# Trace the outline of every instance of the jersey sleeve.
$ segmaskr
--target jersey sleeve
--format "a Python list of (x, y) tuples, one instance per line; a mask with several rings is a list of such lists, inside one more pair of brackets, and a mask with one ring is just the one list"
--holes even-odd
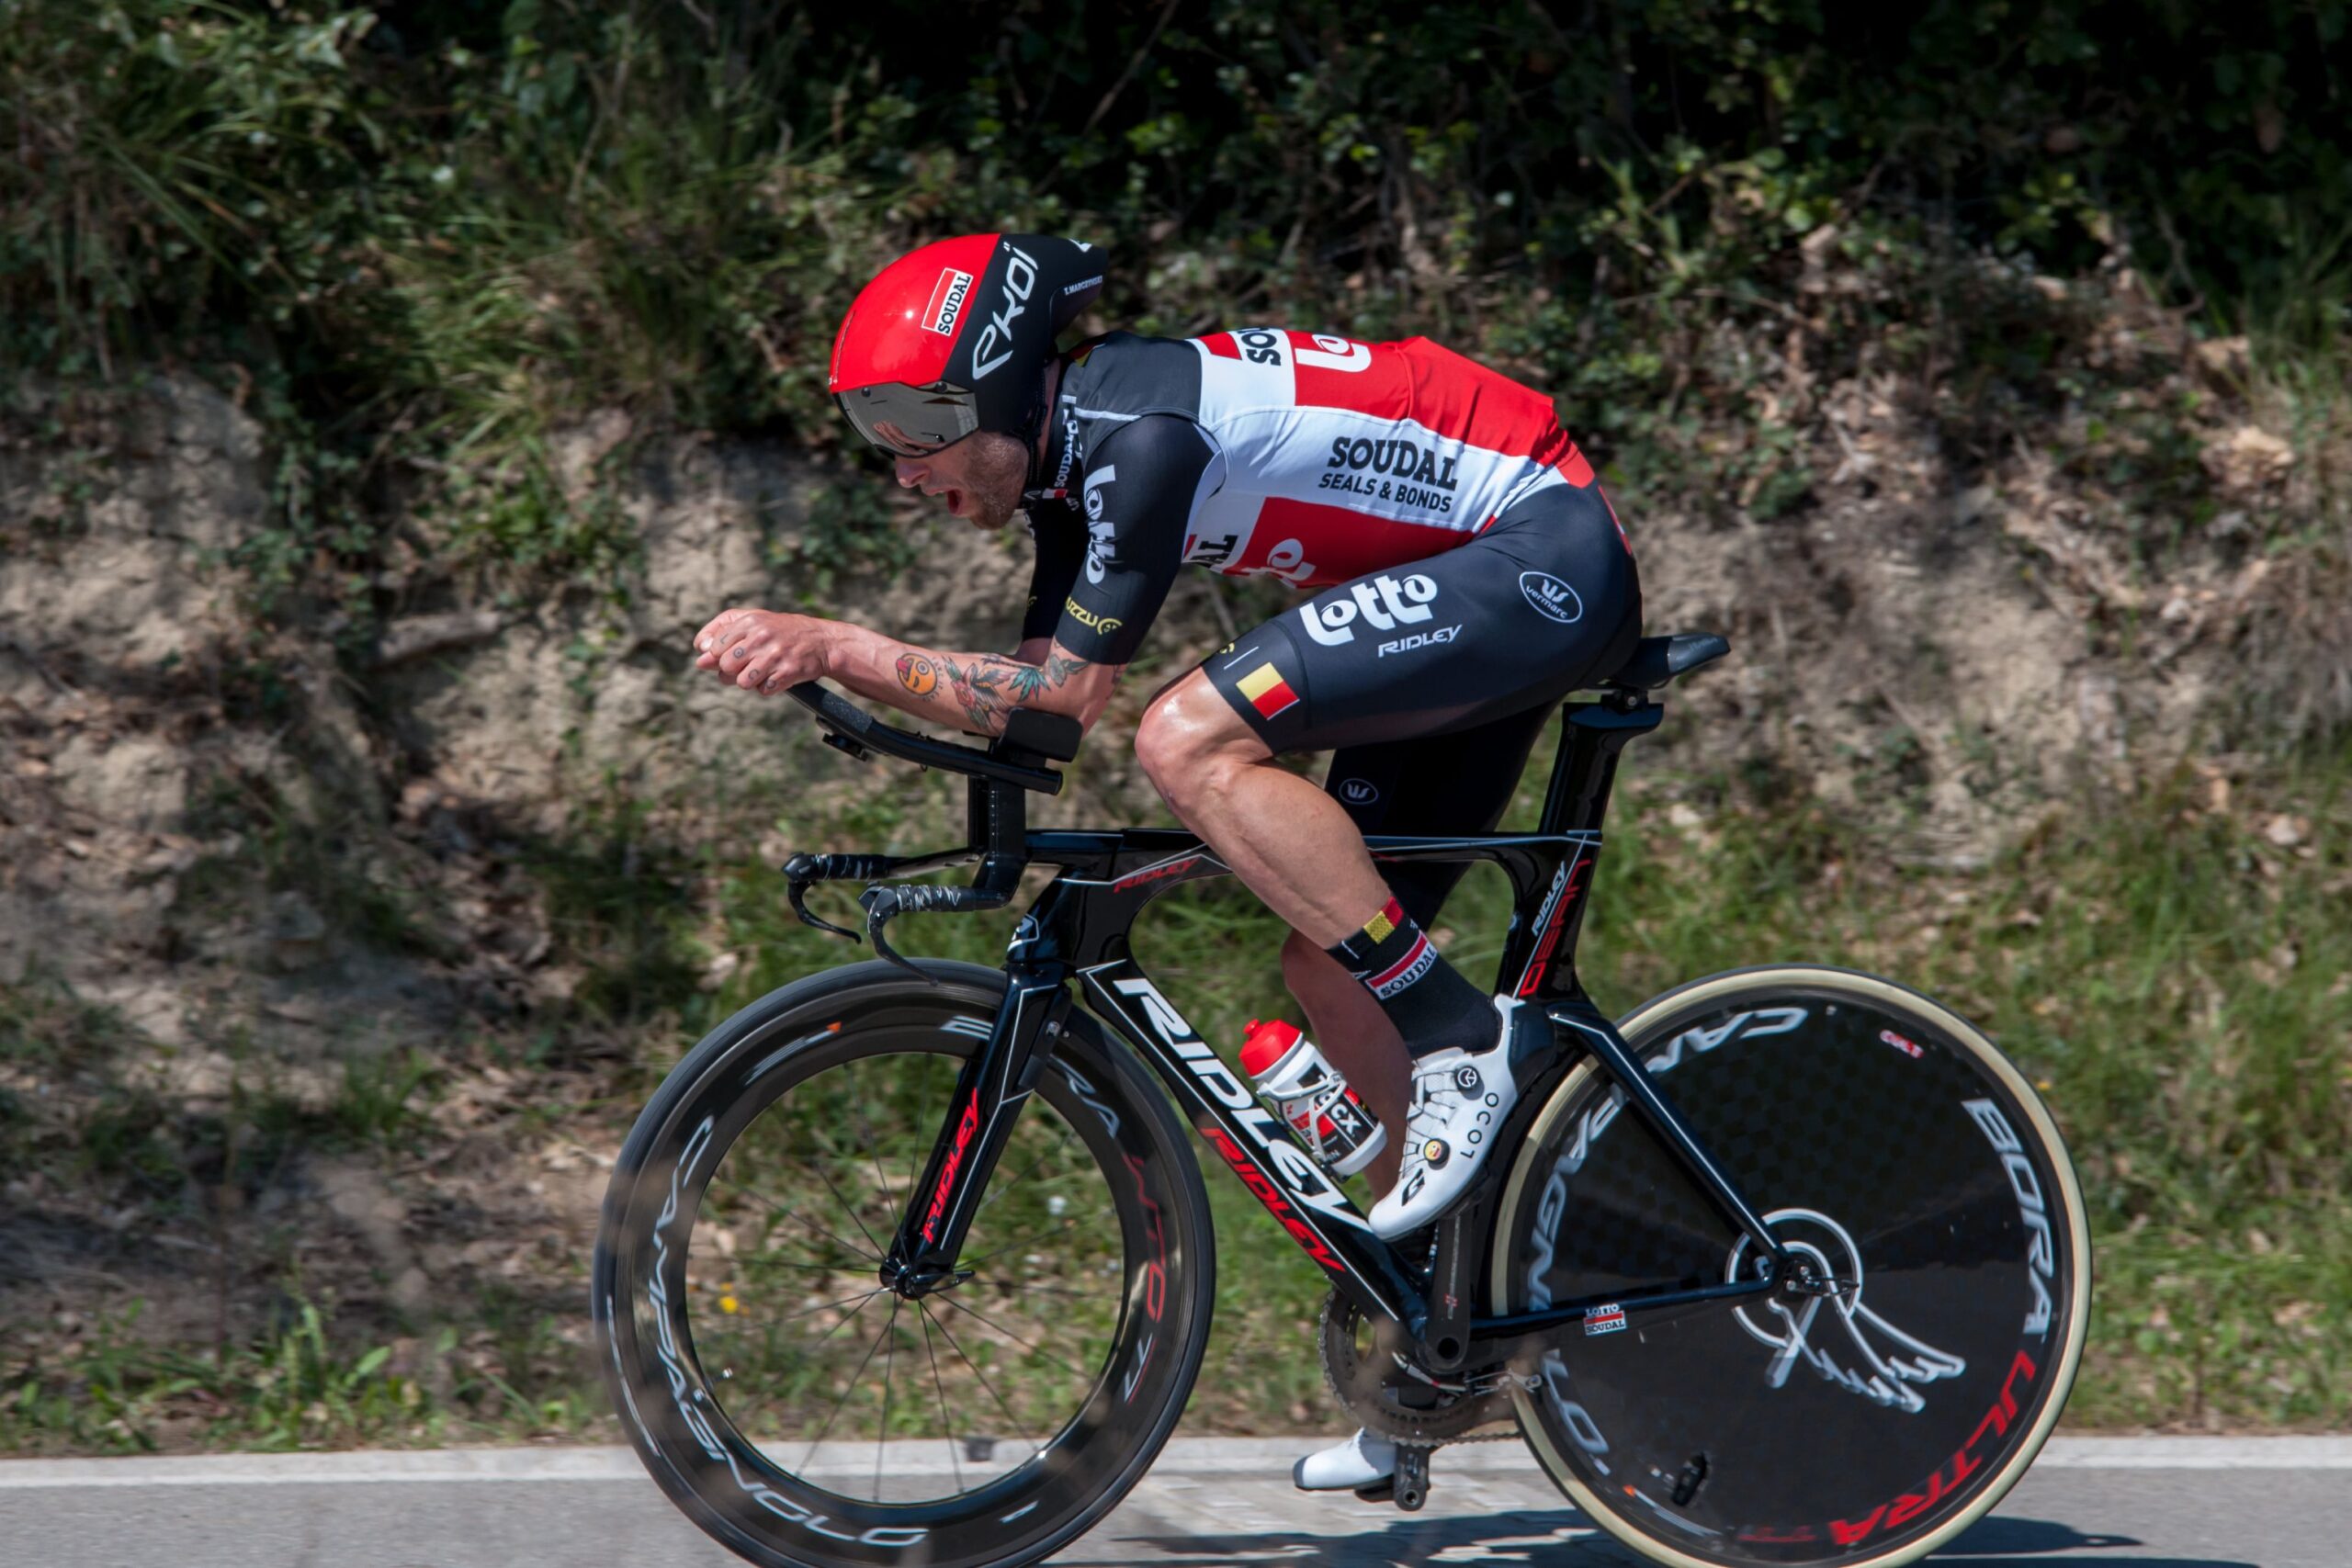
[(1118, 429), (1096, 448), (1084, 475), (1080, 503), (1086, 528), (1084, 558), (1064, 597), (1055, 636), (1063, 645), (1091, 662), (1122, 665), (1130, 660), (1164, 602), (1181, 565), (1188, 524), (1198, 505), (1222, 480), (1224, 460), (1205, 433), (1190, 419), (1158, 413), (1138, 418)]
[(1035, 547), (1035, 558), (1020, 636), (1022, 640), (1054, 635), (1064, 614), (1063, 606), (1080, 572), (1085, 555), (1085, 534), (1073, 511), (1057, 502), (1035, 509), (1029, 515), (1029, 531)]

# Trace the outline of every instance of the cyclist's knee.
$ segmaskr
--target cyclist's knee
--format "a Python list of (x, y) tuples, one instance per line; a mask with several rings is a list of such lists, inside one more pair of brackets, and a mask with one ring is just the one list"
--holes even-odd
[(1170, 796), (1171, 782), (1182, 777), (1190, 763), (1193, 752), (1182, 724), (1171, 714), (1164, 694), (1148, 707), (1138, 722), (1136, 737), (1136, 756), (1150, 782), (1163, 797)]
[(1205, 678), (1194, 673), (1167, 688), (1148, 708), (1136, 729), (1136, 757), (1159, 795), (1182, 811), (1184, 801), (1216, 787), (1217, 775), (1229, 767), (1263, 760), (1269, 753)]

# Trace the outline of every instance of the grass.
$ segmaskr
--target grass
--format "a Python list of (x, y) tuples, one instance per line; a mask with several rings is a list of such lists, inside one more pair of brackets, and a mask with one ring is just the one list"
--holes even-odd
[[(2069, 1137), (2090, 1201), (2099, 1281), (2088, 1352), (2070, 1415), (2077, 1427), (2204, 1428), (2337, 1426), (2352, 1416), (2352, 1218), (2344, 1213), (2352, 1105), (2352, 751), (2335, 749), (2265, 763), (2224, 757), (2052, 815), (1979, 872), (1901, 868), (1885, 843), (1799, 799), (1763, 803), (1730, 782), (1628, 767), (1581, 953), (1587, 985), (1614, 1012), (1689, 976), (1744, 964), (1804, 958), (1888, 973), (1982, 1021), (2040, 1083)], [(356, 1066), (329, 1104), (297, 1106), (256, 1089), (202, 1117), (165, 1102), (118, 1070), (126, 1037), (103, 1011), (20, 986), (0, 1020), (0, 1122), (10, 1130), (6, 1178), (48, 1168), (159, 1213), (193, 1201), (178, 1170), (257, 1198), (294, 1146), (334, 1147), (413, 1171), (434, 1163), (442, 1103), (487, 1073), (546, 1073), (503, 1089), (492, 1135), (532, 1145), (553, 1134), (609, 1147), (651, 1085), (702, 1029), (773, 987), (864, 954), (791, 922), (778, 874), (748, 849), (684, 852), (643, 812), (594, 813), (541, 869), (562, 949), (592, 971), (568, 1018), (440, 1055)], [(0, 1341), (0, 1449), (285, 1446), (613, 1434), (586, 1359), (575, 1270), (556, 1258), (528, 1279), (440, 1294), (431, 1325), (344, 1311), (289, 1258), (274, 1310), (223, 1343), (160, 1329), (128, 1298), (67, 1325), (18, 1323)], [(1207, 1161), (1220, 1252), (1217, 1322), (1190, 1419), (1195, 1430), (1324, 1429), (1333, 1424), (1313, 1351), (1320, 1273)], [(1279, 987), (1277, 926), (1236, 883), (1190, 888), (1156, 904), (1136, 934), (1140, 958), (1208, 1040), (1236, 1043), (1248, 1017), (1295, 1010)], [(953, 792), (938, 778), (874, 774), (876, 790), (842, 807), (799, 802), (780, 827), (792, 844), (916, 848), (945, 834)], [(1474, 976), (1495, 962), (1508, 901), (1499, 874), (1474, 871), (1441, 919), (1438, 939)], [(895, 935), (906, 950), (993, 964), (1012, 926), (1004, 916), (902, 920)], [(80, 1083), (75, 1125), (40, 1077)], [(1533, 820), (1532, 784), (1513, 820)]]
[(440, 1322), (417, 1325), (340, 1305), (337, 1280), (374, 1296), (368, 1266), (320, 1220), (313, 1176), (322, 1159), (390, 1169), (414, 1161), (428, 1139), (448, 1064), (414, 1049), (359, 1056), (297, 1081), (240, 1040), (230, 1040), (228, 1079), (212, 1093), (173, 1093), (153, 1071), (171, 1057), (107, 1010), (39, 976), (0, 991), (0, 1232), (7, 1244), (0, 1287), (0, 1451), (138, 1451), (185, 1447), (288, 1449), (583, 1430), (590, 1419), (565, 1324), (541, 1302), (493, 1282)]
[[(520, 1325), (494, 1301), (483, 1304), (489, 1327), (442, 1330), (428, 1345), (412, 1339), (351, 1340), (330, 1329), (331, 1307), (298, 1294), (286, 1297), (279, 1322), (254, 1339), (205, 1352), (143, 1329), (141, 1304), (32, 1327), (20, 1325), (0, 1331), (0, 1452), (138, 1453), (184, 1448), (291, 1450), (368, 1444), (385, 1447), (586, 1434), (604, 1416), (603, 1399), (577, 1380), (577, 1357), (549, 1348), (554, 1325), (543, 1314)], [(530, 1361), (563, 1365), (567, 1381), (553, 1386), (522, 1370)]]

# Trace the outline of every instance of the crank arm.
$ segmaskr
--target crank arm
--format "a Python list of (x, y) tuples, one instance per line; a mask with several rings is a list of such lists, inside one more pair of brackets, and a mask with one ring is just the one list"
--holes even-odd
[(1486, 1213), (1492, 1187), (1491, 1171), (1442, 1222), (1431, 1269), (1428, 1318), (1420, 1328), (1419, 1352), (1434, 1372), (1452, 1372), (1463, 1367), (1470, 1350), (1470, 1331), (1477, 1292), (1476, 1271), (1486, 1233)]

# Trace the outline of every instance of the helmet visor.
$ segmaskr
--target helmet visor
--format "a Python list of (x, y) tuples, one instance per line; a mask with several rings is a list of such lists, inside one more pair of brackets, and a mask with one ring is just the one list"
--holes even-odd
[(973, 394), (943, 382), (922, 388), (886, 382), (837, 393), (837, 401), (860, 434), (876, 447), (894, 456), (917, 457), (930, 455), (974, 432), (978, 423)]

